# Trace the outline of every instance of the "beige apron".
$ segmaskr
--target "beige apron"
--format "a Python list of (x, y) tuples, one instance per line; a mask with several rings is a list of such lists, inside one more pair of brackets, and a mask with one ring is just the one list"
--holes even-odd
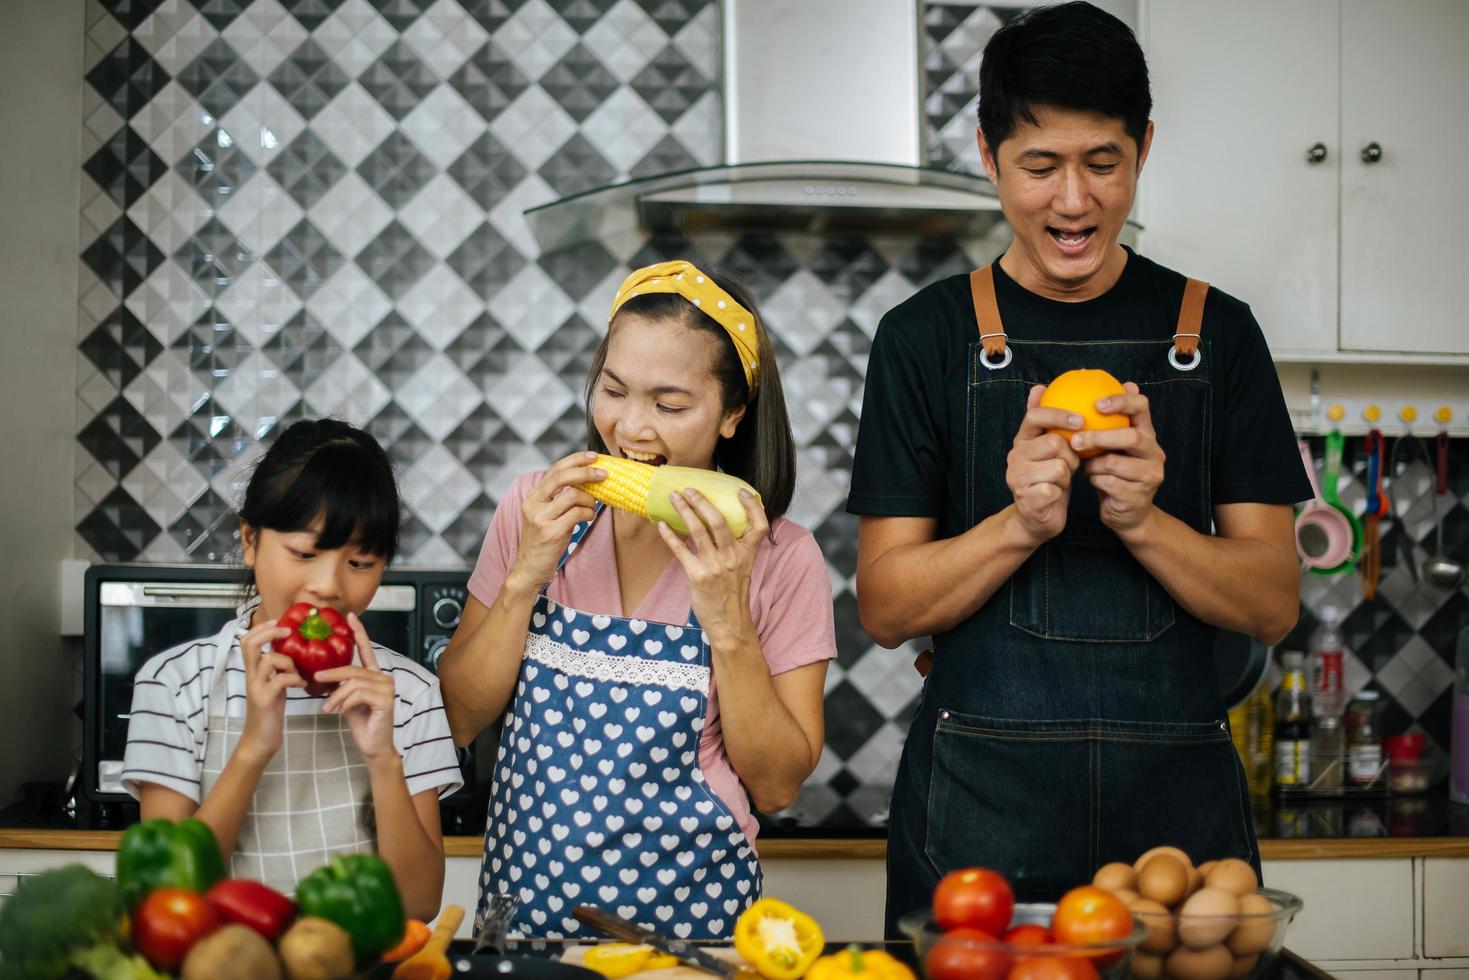
[[(297, 882), (341, 853), (373, 853), (376, 849), (369, 774), (346, 723), (339, 714), (285, 715), (282, 746), (265, 768), (239, 831), (228, 874), (258, 880), (288, 895), (294, 892)], [(201, 785), (201, 801), (211, 791), (244, 730), (245, 718), (227, 715), (227, 664), (243, 630), (236, 619), (220, 637), (216, 648), (222, 651), (215, 664), (206, 705), (206, 740)]]

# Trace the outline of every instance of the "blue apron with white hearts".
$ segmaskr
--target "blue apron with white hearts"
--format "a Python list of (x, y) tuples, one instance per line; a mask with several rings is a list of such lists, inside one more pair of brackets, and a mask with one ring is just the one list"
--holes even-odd
[[(570, 915), (576, 904), (593, 904), (669, 936), (700, 939), (730, 939), (738, 915), (761, 895), (762, 877), (757, 857), (730, 811), (709, 787), (698, 763), (700, 738), (708, 710), (710, 663), (708, 643), (691, 611), (688, 624), (676, 625), (586, 613), (549, 600), (543, 592), (534, 605), (515, 696), (503, 722), (486, 830), (475, 931), (482, 930), (489, 894), (512, 894), (518, 902), (509, 930), (513, 936), (556, 938), (594, 934)], [(593, 522), (576, 525), (557, 570), (567, 562)]]

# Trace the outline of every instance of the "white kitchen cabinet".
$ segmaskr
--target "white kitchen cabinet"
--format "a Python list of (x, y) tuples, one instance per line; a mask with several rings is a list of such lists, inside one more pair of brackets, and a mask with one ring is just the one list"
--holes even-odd
[[(1424, 860), (1423, 887), (1425, 912), (1423, 937), (1424, 955), (1430, 958), (1469, 957), (1469, 859), (1449, 858), (1429, 858)], [(1447, 975), (1435, 973), (1432, 980), (1451, 980)], [(1467, 975), (1456, 980), (1469, 980)]]
[(1469, 101), (1469, 5), (1459, 0), (1297, 0), (1285, 5), (1269, 0), (1156, 0), (1145, 6), (1143, 25), (1153, 83), (1155, 139), (1140, 187), (1141, 244), (1147, 255), (1190, 275), (1205, 278), (1252, 305), (1275, 354), (1297, 360), (1343, 352), (1389, 352), (1395, 354), (1469, 354), (1469, 337), (1457, 292), (1465, 254), (1458, 231), (1469, 217), (1469, 200), (1459, 192), (1458, 162), (1469, 148), (1463, 127), (1449, 122)]
[(1310, 961), (1359, 960), (1413, 960), (1416, 909), (1412, 858), (1391, 859), (1293, 860), (1265, 862), (1262, 868), (1264, 884), (1302, 897), (1305, 908), (1289, 928), (1287, 946)]
[[(1144, 24), (1153, 87), (1155, 135), (1139, 187), (1142, 250), (1152, 258), (1187, 275), (1205, 279), (1251, 305), (1273, 351), (1333, 352), (1337, 349), (1338, 207), (1339, 182), (1336, 174), (1339, 38), (1339, 0), (1236, 0), (1224, 5), (1205, 0), (1167, 0), (1147, 5)], [(1307, 153), (1315, 143), (1326, 148), (1327, 159), (1311, 164)]]

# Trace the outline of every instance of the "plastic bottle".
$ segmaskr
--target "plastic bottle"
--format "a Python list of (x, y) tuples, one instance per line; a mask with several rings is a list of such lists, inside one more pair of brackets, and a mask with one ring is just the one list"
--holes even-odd
[(1276, 700), (1274, 745), (1276, 762), (1275, 779), (1277, 786), (1303, 788), (1310, 784), (1312, 772), (1311, 703), (1306, 684), (1303, 656), (1300, 652), (1293, 651), (1282, 653), (1281, 661), (1283, 672), (1282, 681)]
[(1232, 738), (1243, 765), (1251, 796), (1256, 798), (1269, 795), (1273, 784), (1275, 760), (1274, 751), (1274, 710), (1270, 691), (1263, 673), (1260, 681), (1244, 701), (1229, 710), (1229, 716)]
[(1311, 696), (1313, 717), (1329, 716), (1340, 717), (1345, 707), (1343, 676), (1344, 642), (1341, 626), (1341, 613), (1336, 607), (1327, 607), (1323, 611), (1321, 620), (1310, 641)]
[(1379, 715), (1381, 704), (1378, 692), (1372, 689), (1362, 689), (1350, 703), (1346, 717), (1346, 777), (1350, 786), (1358, 788), (1376, 787), (1383, 779), (1384, 763), (1381, 728)]
[(1455, 803), (1469, 804), (1469, 628), (1465, 628), (1459, 635), (1456, 647), (1455, 671), (1452, 717), (1450, 796)]

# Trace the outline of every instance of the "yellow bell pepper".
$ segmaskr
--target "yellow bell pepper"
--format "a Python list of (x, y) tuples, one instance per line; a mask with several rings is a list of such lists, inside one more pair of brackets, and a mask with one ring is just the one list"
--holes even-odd
[(842, 951), (817, 959), (806, 974), (806, 980), (915, 980), (915, 976), (910, 968), (883, 950), (864, 950), (854, 945)]
[(744, 911), (736, 922), (734, 940), (736, 950), (767, 980), (798, 980), (821, 954), (825, 945), (824, 935), (815, 920), (784, 902), (773, 899), (761, 899)]
[(648, 945), (621, 943), (608, 943), (592, 947), (585, 955), (583, 963), (586, 967), (614, 980), (640, 972), (667, 969), (677, 965), (677, 959), (671, 955), (658, 952)]

